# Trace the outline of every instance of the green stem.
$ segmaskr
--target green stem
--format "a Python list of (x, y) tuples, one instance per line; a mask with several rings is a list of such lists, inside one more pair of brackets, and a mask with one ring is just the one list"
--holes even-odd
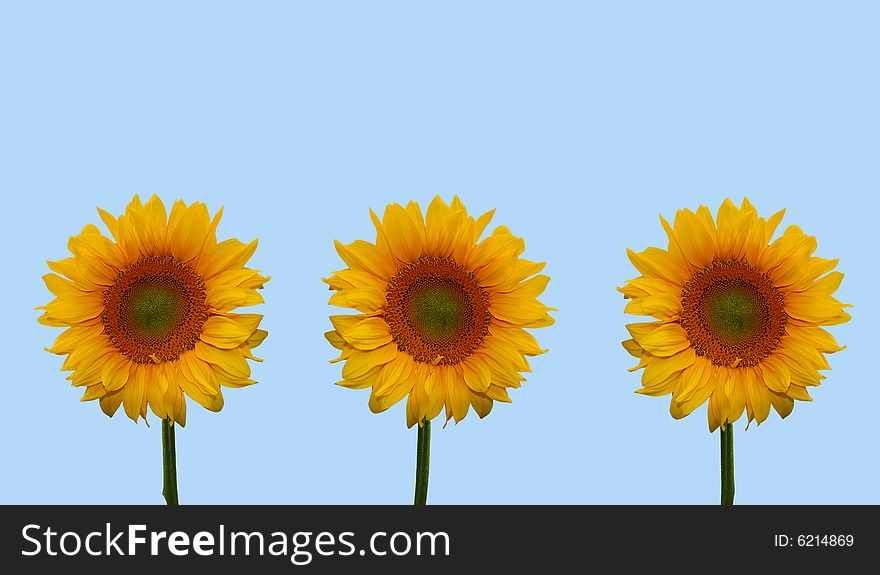
[(735, 489), (734, 480), (733, 426), (726, 422), (721, 428), (721, 506), (728, 506), (733, 505)]
[(429, 473), (430, 451), (430, 435), (431, 425), (430, 420), (423, 420), (418, 427), (417, 448), (416, 471), (414, 505), (426, 505), (427, 497)]
[(162, 493), (168, 506), (173, 506), (179, 505), (178, 496), (176, 461), (175, 432), (175, 427), (170, 419), (165, 419), (162, 423), (163, 474), (163, 489)]

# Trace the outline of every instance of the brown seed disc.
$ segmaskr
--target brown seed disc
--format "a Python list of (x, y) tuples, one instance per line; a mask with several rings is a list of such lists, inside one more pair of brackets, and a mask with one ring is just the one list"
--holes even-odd
[(423, 257), (399, 270), (387, 285), (385, 318), (394, 341), (400, 350), (405, 351), (417, 361), (425, 363), (452, 365), (460, 362), (478, 349), (487, 333), (491, 317), (489, 310), (489, 293), (478, 284), (474, 275), (449, 258)]
[(192, 267), (169, 256), (144, 257), (118, 273), (115, 282), (104, 293), (104, 310), (101, 317), (104, 325), (104, 332), (119, 351), (137, 363), (157, 363), (174, 360), (187, 350), (193, 350), (208, 316), (204, 281)]
[(681, 296), (682, 307), (681, 322), (697, 355), (708, 357), (715, 365), (731, 367), (756, 366), (776, 348), (785, 332), (788, 317), (785, 310), (783, 293), (773, 285), (767, 275), (744, 261), (715, 261), (710, 265), (695, 272), (684, 286)]

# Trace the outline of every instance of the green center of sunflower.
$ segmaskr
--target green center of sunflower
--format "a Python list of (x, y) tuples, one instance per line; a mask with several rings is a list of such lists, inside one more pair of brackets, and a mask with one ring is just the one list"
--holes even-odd
[(163, 336), (170, 332), (181, 319), (181, 300), (179, 291), (170, 286), (145, 281), (139, 285), (133, 286), (129, 301), (131, 322), (134, 328), (141, 333), (149, 337)]
[(461, 289), (444, 283), (427, 286), (413, 294), (412, 307), (412, 315), (414, 322), (420, 331), (432, 339), (445, 339), (454, 333), (461, 324), (463, 311), (467, 303), (463, 301)]
[(710, 326), (721, 339), (732, 343), (744, 340), (754, 333), (761, 315), (761, 307), (753, 289), (749, 290), (746, 286), (739, 285), (709, 295), (707, 309), (707, 319)]

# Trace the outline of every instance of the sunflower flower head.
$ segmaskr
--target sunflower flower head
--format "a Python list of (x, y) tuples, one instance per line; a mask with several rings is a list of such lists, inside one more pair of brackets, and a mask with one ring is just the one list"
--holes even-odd
[(348, 267), (323, 280), (335, 291), (328, 303), (361, 313), (330, 316), (334, 329), (324, 335), (342, 354), (333, 362), (343, 361), (341, 386), (357, 389), (372, 388), (368, 406), (375, 413), (382, 412), (406, 397), (407, 426), (435, 418), (445, 409), (446, 420), (461, 421), (472, 407), (482, 419), (491, 411), (494, 401), (510, 402), (507, 389), (519, 387), (530, 367), (526, 358), (546, 352), (524, 328), (546, 327), (555, 322), (548, 312), (553, 310), (537, 300), (550, 279), (540, 273), (545, 264), (521, 259), (525, 243), (502, 226), (480, 240), (495, 210), (474, 219), (456, 196), (449, 206), (438, 196), (432, 201), (424, 217), (418, 203), (388, 205), (381, 220), (370, 211), (377, 234), (375, 244), (360, 240), (347, 245), (336, 242), (336, 250)]
[(147, 416), (147, 406), (159, 418), (186, 425), (186, 396), (210, 410), (219, 411), (223, 406), (221, 387), (242, 387), (255, 383), (250, 377), (249, 359), (259, 361), (251, 352), (268, 334), (258, 327), (263, 315), (232, 313), (236, 308), (264, 302), (258, 291), (268, 279), (245, 265), (256, 249), (257, 241), (246, 244), (232, 238), (218, 243), (216, 233), (223, 209), (211, 218), (204, 203), (175, 202), (168, 216), (161, 200), (155, 195), (144, 205), (136, 195), (119, 218), (99, 209), (100, 216), (110, 233), (108, 238), (94, 225), (87, 225), (80, 234), (69, 238), (68, 249), (74, 256), (47, 264), (53, 272), (42, 277), (55, 298), (49, 304), (36, 308), (45, 312), (37, 320), (44, 325), (66, 328), (48, 351), (66, 357), (62, 366), (73, 386), (83, 389), (82, 401), (98, 400), (102, 410), (111, 417), (121, 405), (134, 422)]
[(638, 254), (628, 249), (629, 259), (642, 275), (619, 289), (629, 301), (624, 312), (653, 318), (657, 321), (628, 324), (631, 339), (622, 342), (625, 349), (640, 361), (631, 371), (643, 369), (641, 394), (656, 396), (671, 395), (670, 412), (675, 419), (683, 418), (708, 400), (708, 419), (711, 432), (724, 423), (733, 423), (745, 412), (748, 421), (764, 422), (772, 406), (784, 419), (793, 409), (794, 400), (812, 401), (808, 391), (826, 377), (819, 372), (830, 369), (825, 356), (843, 349), (823, 327), (848, 322), (847, 306), (833, 297), (844, 275), (833, 270), (838, 261), (813, 257), (818, 242), (793, 224), (778, 238), (770, 242), (785, 213), (781, 211), (764, 220), (746, 198), (738, 209), (728, 198), (722, 204), (715, 219), (704, 205), (696, 211), (678, 210), (673, 225), (660, 218), (669, 240), (667, 250), (652, 247)]

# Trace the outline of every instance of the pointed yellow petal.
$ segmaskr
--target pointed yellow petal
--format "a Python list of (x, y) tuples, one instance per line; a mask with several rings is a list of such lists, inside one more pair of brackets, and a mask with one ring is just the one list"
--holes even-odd
[(395, 359), (399, 353), (397, 347), (393, 342), (370, 351), (362, 351), (354, 349), (343, 367), (342, 374), (344, 379), (352, 379), (364, 374), (375, 366), (383, 365)]
[(487, 391), (491, 383), (491, 370), (487, 364), (480, 360), (478, 356), (471, 355), (460, 363), (465, 384), (473, 391), (479, 393), (483, 393)]
[(677, 353), (687, 348), (691, 345), (686, 332), (678, 323), (667, 323), (655, 329), (648, 335), (644, 338), (639, 340), (639, 344), (644, 350), (653, 355), (661, 357), (667, 357)]
[(693, 348), (689, 347), (667, 358), (656, 358), (648, 363), (642, 378), (642, 385), (647, 388), (659, 386), (665, 383), (673, 376), (677, 374), (694, 363), (696, 356)]
[[(168, 243), (175, 258), (183, 262), (188, 262), (199, 256), (211, 226), (211, 220), (206, 205), (200, 202), (196, 202), (183, 209), (174, 225), (169, 224), (168, 235)], [(177, 207), (181, 202), (176, 202), (173, 209)]]
[(366, 351), (391, 343), (392, 339), (388, 325), (381, 317), (362, 315), (334, 315), (329, 317), (337, 333), (347, 342), (355, 348)]
[(248, 326), (228, 317), (217, 315), (212, 315), (206, 321), (203, 327), (200, 337), (201, 340), (221, 349), (230, 349), (238, 346), (248, 339), (253, 332)]

